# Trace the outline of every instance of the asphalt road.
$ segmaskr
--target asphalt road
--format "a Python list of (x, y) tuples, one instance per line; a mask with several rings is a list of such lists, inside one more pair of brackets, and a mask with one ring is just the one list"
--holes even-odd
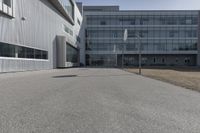
[(0, 74), (0, 133), (200, 133), (200, 93), (151, 79), (133, 74), (117, 69), (108, 69), (74, 68), (75, 69), (53, 70), (30, 72)]

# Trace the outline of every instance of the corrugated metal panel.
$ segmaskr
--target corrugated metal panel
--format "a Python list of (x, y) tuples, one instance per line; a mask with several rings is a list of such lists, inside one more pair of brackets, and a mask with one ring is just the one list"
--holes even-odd
[[(56, 36), (61, 35), (66, 36), (68, 40), (74, 43), (71, 45), (76, 45), (76, 36), (71, 36), (63, 31), (63, 24), (67, 26), (73, 30), (75, 30), (74, 34), (78, 34), (79, 30), (76, 25), (74, 27), (68, 22), (66, 20), (54, 7), (48, 0), (14, 0), (14, 18), (12, 19), (9, 17), (0, 13), (0, 42), (5, 42), (18, 45), (23, 45), (27, 46), (34, 47), (48, 51), (49, 59), (48, 61), (24, 60), (18, 60), (0, 59), (0, 72), (15, 71), (33, 70), (44, 69), (51, 69), (56, 67), (56, 52), (55, 48), (56, 42)], [(75, 11), (78, 12), (77, 6)]]

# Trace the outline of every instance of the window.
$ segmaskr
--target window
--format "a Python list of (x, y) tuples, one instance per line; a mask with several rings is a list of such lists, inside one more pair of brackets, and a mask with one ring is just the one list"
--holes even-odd
[(42, 59), (42, 51), (40, 50), (35, 50), (35, 58), (38, 59)]
[(188, 64), (190, 63), (190, 58), (185, 58), (185, 63), (189, 63)]
[(46, 59), (44, 60), (48, 59), (48, 52), (43, 50), (36, 49), (19, 46), (13, 45), (12, 44), (2, 43), (0, 41), (0, 57), (6, 57), (21, 58), (36, 59)]
[(131, 20), (130, 25), (135, 25), (135, 20)]
[(72, 18), (74, 18), (74, 6), (72, 1), (70, 0), (62, 0), (62, 4), (63, 3), (65, 9), (71, 17)]
[(165, 63), (165, 59), (163, 57), (162, 59), (162, 63)]
[(46, 51), (42, 51), (42, 59), (48, 59), (48, 52)]
[(63, 25), (64, 27), (64, 31), (72, 36), (73, 36), (73, 31), (65, 25)]
[(178, 37), (178, 31), (177, 31), (171, 30), (173, 31), (169, 31), (169, 37)]
[(79, 19), (77, 17), (77, 22), (80, 26), (81, 24), (81, 23)]
[(148, 37), (148, 31), (146, 30), (142, 30), (144, 31), (140, 31), (140, 37)]
[(195, 38), (199, 36), (197, 35), (197, 33), (198, 35), (197, 30), (187, 30), (186, 32), (185, 30), (186, 36), (187, 37), (195, 37)]
[(180, 60), (178, 58), (175, 59), (176, 63)]
[(21, 58), (26, 58), (26, 48), (24, 47), (18, 47), (18, 57)]
[(10, 7), (11, 7), (11, 0), (3, 0), (3, 3)]
[(128, 32), (128, 36), (129, 38), (133, 38), (136, 37), (136, 34), (134, 30), (129, 30)]
[(64, 31), (67, 33), (69, 33), (69, 28), (66, 26), (64, 26)]
[(81, 39), (78, 35), (77, 38), (76, 36), (77, 42), (81, 43)]
[(167, 25), (176, 25), (176, 18), (171, 16), (167, 17), (166, 18)]
[(15, 57), (15, 46), (5, 43), (1, 43), (0, 41), (0, 56), (3, 57)]
[(149, 19), (147, 18), (142, 18), (140, 21), (140, 25), (148, 25), (148, 23)]
[(105, 21), (101, 21), (100, 24), (101, 25), (106, 25), (106, 22)]
[[(27, 51), (26, 58), (32, 58), (33, 60), (34, 56), (34, 49), (30, 48), (26, 48), (26, 53)], [(42, 59), (46, 59), (48, 58), (44, 58)]]
[(186, 22), (187, 25), (191, 25), (192, 24), (192, 20), (191, 19), (187, 19)]
[(183, 16), (179, 18), (179, 24), (181, 25), (185, 25), (186, 24), (186, 20), (185, 16)]
[(14, 17), (14, 8), (12, 2), (13, 4), (13, 0), (0, 0), (0, 12), (2, 12), (12, 18)]
[(66, 46), (66, 62), (78, 63), (78, 49), (74, 47), (67, 43)]
[(166, 18), (162, 16), (160, 18), (160, 24), (162, 25), (166, 25)]
[(117, 38), (118, 37), (117, 32), (113, 32), (112, 34), (112, 38)]
[(196, 16), (192, 16), (192, 23), (193, 25), (197, 25), (198, 23), (198, 17)]
[(154, 56), (153, 61), (155, 64), (156, 62), (156, 58)]

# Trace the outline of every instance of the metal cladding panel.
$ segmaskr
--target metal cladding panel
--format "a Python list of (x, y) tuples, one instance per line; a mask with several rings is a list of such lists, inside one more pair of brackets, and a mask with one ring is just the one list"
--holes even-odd
[[(10, 43), (16, 45), (22, 45), (28, 47), (32, 47), (48, 51), (48, 61), (40, 60), (32, 60), (14, 59), (0, 58), (0, 72), (15, 71), (35, 70), (44, 69), (49, 69), (56, 68), (56, 36), (59, 35), (64, 36), (73, 44), (71, 45), (76, 45), (76, 36), (74, 35), (72, 36), (65, 32), (63, 25), (65, 25), (69, 28), (74, 31), (74, 26), (72, 26), (58, 10), (47, 0), (14, 0), (13, 3), (14, 18), (10, 18), (10, 17), (4, 14), (0, 13), (0, 42)], [(78, 32), (80, 30), (75, 30)], [(78, 8), (77, 10), (74, 12), (77, 12)], [(73, 34), (79, 34), (75, 33)]]
[(48, 63), (45, 63), (49, 61), (38, 61), (40, 60), (36, 61), (31, 60), (15, 59), (0, 59), (0, 63), (1, 63), (0, 67), (0, 71), (2, 72), (6, 72), (10, 71), (8, 72), (16, 71), (20, 71), (35, 70), (48, 69)]

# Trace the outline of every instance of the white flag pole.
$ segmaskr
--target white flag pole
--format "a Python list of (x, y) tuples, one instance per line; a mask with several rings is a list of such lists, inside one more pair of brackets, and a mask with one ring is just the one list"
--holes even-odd
[(128, 36), (128, 31), (129, 30), (125, 29), (124, 34), (124, 39), (123, 37), (124, 43), (122, 50), (122, 70), (124, 67), (124, 55), (125, 47)]

